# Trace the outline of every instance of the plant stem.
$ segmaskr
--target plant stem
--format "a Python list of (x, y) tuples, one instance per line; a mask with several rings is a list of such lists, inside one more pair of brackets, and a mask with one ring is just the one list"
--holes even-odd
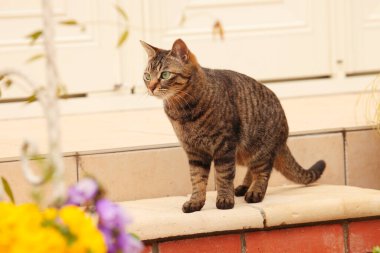
[(47, 93), (46, 91), (47, 99), (47, 113), (46, 117), (48, 134), (48, 142), (49, 152), (47, 157), (49, 166), (52, 166), (54, 171), (52, 181), (53, 187), (52, 200), (59, 204), (63, 200), (65, 192), (64, 175), (64, 167), (61, 152), (61, 137), (60, 126), (59, 109), (57, 95), (57, 90), (59, 78), (56, 60), (56, 55), (54, 37), (54, 26), (52, 2), (51, 0), (42, 0), (43, 14), (43, 22), (44, 28), (43, 32), (44, 36), (44, 47), (46, 59), (46, 69)]

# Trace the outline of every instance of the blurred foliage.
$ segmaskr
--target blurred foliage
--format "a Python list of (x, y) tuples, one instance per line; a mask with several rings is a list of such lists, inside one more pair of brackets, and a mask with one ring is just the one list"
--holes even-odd
[(129, 34), (129, 19), (127, 14), (123, 8), (120, 5), (116, 4), (115, 3), (115, 8), (120, 17), (121, 17), (123, 25), (122, 32), (119, 36), (118, 42), (117, 44), (117, 48), (119, 48), (123, 46), (127, 39)]
[(222, 40), (224, 40), (224, 33), (225, 35), (224, 29), (220, 21), (218, 20), (216, 20), (213, 25), (212, 32), (212, 33), (214, 37), (218, 37)]
[[(380, 133), (380, 95), (378, 90), (380, 86), (380, 74), (378, 74), (371, 83), (370, 83), (366, 89), (368, 92), (369, 96), (365, 98), (364, 103), (365, 101), (365, 117), (369, 124), (374, 124), (378, 132)], [(361, 94), (358, 99), (357, 104), (359, 104), (359, 102), (363, 101), (363, 95)]]
[(43, 31), (42, 30), (39, 30), (35, 31), (27, 35), (26, 38), (28, 38), (30, 41), (30, 45), (34, 45), (37, 40), (43, 35)]
[(79, 25), (79, 23), (75, 20), (72, 19), (68, 20), (60, 21), (59, 23), (63, 25), (70, 25), (68, 26), (73, 25)]
[(15, 203), (15, 201), (13, 193), (9, 184), (7, 180), (3, 177), (1, 177), (2, 184), (4, 189), (4, 191), (8, 197), (11, 201), (13, 203)]
[(187, 17), (185, 13), (182, 13), (181, 18), (179, 22), (179, 26), (182, 27), (183, 27), (187, 20)]
[(117, 46), (119, 48), (125, 43), (127, 38), (128, 38), (129, 32), (128, 30), (124, 30), (120, 36), (118, 41)]
[(77, 20), (71, 19), (67, 20), (64, 20), (59, 22), (60, 25), (71, 26), (75, 26), (79, 27), (81, 32), (84, 32), (86, 30), (86, 26), (85, 25), (80, 23)]
[(67, 95), (67, 89), (65, 85), (61, 84), (60, 83), (57, 87), (57, 97), (61, 97)]
[(115, 3), (115, 8), (116, 10), (126, 23), (127, 22), (128, 22), (129, 19), (127, 13), (125, 11), (120, 5), (116, 4)]
[[(219, 19), (215, 19), (212, 26), (212, 35), (214, 38), (217, 37), (221, 39), (222, 40), (224, 40), (225, 36), (225, 32), (224, 27)], [(183, 27), (188, 20), (189, 19), (185, 12), (183, 12), (180, 19), (178, 26), (181, 27)]]
[(1, 75), (0, 76), (0, 99), (2, 95), (2, 87), (8, 88), (12, 86), (13, 85), (13, 81), (6, 73)]
[[(126, 12), (122, 6), (118, 4), (115, 4), (114, 7), (118, 15), (121, 19), (121, 33), (120, 33), (117, 41), (116, 48), (121, 48), (126, 42), (128, 38), (130, 29), (129, 26), (129, 18)], [(74, 19), (66, 19), (58, 22), (59, 25), (68, 26), (74, 26), (79, 27), (81, 32), (84, 32), (86, 29), (86, 25)], [(42, 28), (38, 30), (34, 31), (25, 36), (29, 41), (29, 46), (34, 46), (39, 38), (43, 37), (43, 33)], [(0, 99), (2, 95), (2, 87), (8, 88), (11, 87), (14, 82), (8, 74), (6, 73), (0, 76)], [(38, 53), (31, 56), (25, 60), (25, 63), (29, 64), (45, 58), (45, 53)], [(57, 97), (61, 97), (68, 94), (66, 86), (62, 84), (57, 87)], [(31, 95), (27, 97), (26, 102), (29, 103), (35, 102), (38, 98), (37, 93), (41, 90), (35, 90)]]
[(379, 246), (375, 246), (372, 251), (372, 253), (380, 253), (380, 247)]
[(39, 91), (34, 91), (28, 98), (27, 96), (26, 103), (28, 104), (32, 103), (36, 101), (37, 101), (37, 92)]
[[(122, 21), (122, 27), (121, 31), (122, 31), (119, 35), (119, 36), (116, 47), (118, 48), (122, 47), (125, 43), (128, 37), (129, 33), (129, 18), (125, 10), (119, 4), (115, 4), (114, 7), (115, 9)], [(80, 27), (81, 31), (85, 31), (86, 27), (86, 25), (74, 19), (67, 19), (69, 20), (64, 20), (59, 22), (60, 25), (71, 26), (76, 26)]]
[(37, 60), (44, 58), (46, 56), (42, 53), (38, 53), (40, 54), (36, 54), (32, 56), (26, 60), (26, 63), (31, 63)]

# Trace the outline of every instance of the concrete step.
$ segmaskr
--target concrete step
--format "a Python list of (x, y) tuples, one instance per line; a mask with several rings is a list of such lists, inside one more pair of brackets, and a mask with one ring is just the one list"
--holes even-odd
[[(106, 188), (111, 199), (121, 201), (190, 194), (191, 189), (186, 155), (180, 147), (169, 122), (161, 109), (145, 109), (141, 110), (81, 115), (68, 115), (62, 117), (63, 140), (63, 148), (65, 152), (66, 178), (67, 183), (73, 183), (87, 174), (95, 175)], [(380, 158), (378, 154), (380, 150), (380, 137), (369, 125), (365, 113), (368, 109), (364, 103), (358, 103), (359, 94), (348, 94), (326, 97), (296, 98), (282, 101), (289, 121), (291, 132), (288, 144), (299, 163), (307, 168), (320, 159), (327, 161), (327, 168), (319, 183), (349, 185), (380, 189)], [(30, 200), (29, 191), (30, 187), (23, 177), (18, 156), (23, 138), (28, 137), (36, 141), (42, 153), (46, 152), (44, 122), (42, 118), (0, 120), (0, 176), (6, 177), (13, 186), (18, 203)], [(274, 170), (270, 180), (270, 186), (276, 186), (292, 184)], [(245, 172), (244, 168), (237, 168), (236, 184), (240, 183)], [(210, 191), (215, 189), (214, 180), (211, 174), (208, 187)], [(367, 98), (369, 94), (361, 94), (363, 101)]]
[[(64, 158), (66, 169), (66, 181), (70, 184), (89, 174), (95, 176), (106, 187), (109, 197), (115, 201), (123, 201), (170, 196), (185, 195), (191, 193), (191, 186), (189, 176), (189, 172), (186, 155), (182, 149), (177, 145), (140, 149), (132, 149), (103, 152), (96, 154), (85, 154), (69, 155)], [(324, 159), (327, 164), (327, 168), (318, 183), (357, 186), (376, 189), (380, 189), (380, 156), (378, 156), (380, 149), (380, 137), (376, 131), (368, 129), (360, 129), (291, 136), (288, 143), (294, 155), (301, 165), (307, 168), (320, 159)], [(16, 199), (20, 202), (28, 201), (30, 187), (24, 179), (19, 161), (2, 161), (0, 165), (0, 175), (6, 177), (14, 188)], [(276, 171), (273, 171), (270, 181), (270, 186), (277, 186), (293, 184)], [(234, 184), (239, 185), (244, 176), (245, 168), (238, 167)], [(208, 186), (209, 191), (215, 190), (214, 175), (212, 168)]]
[(215, 208), (216, 192), (209, 192), (204, 208), (198, 212), (186, 214), (181, 211), (182, 204), (189, 198), (181, 196), (123, 202), (119, 203), (132, 217), (134, 221), (129, 230), (135, 233), (147, 244), (146, 252), (152, 251), (158, 253), (180, 252), (229, 253), (252, 252), (361, 252), (371, 252), (374, 246), (379, 245), (380, 231), (380, 191), (355, 187), (330, 185), (316, 185), (306, 186), (295, 185), (269, 188), (263, 203), (249, 204), (244, 201), (243, 197), (235, 198), (235, 208), (228, 210), (220, 210)]

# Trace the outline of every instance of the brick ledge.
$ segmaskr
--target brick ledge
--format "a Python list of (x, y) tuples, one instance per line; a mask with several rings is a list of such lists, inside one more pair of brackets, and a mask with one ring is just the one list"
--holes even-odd
[(134, 221), (130, 229), (143, 240), (152, 240), (221, 232), (226, 231), (259, 229), (297, 224), (303, 224), (339, 220), (380, 216), (380, 191), (348, 186), (326, 185), (315, 185), (307, 186), (294, 185), (290, 186), (276, 187), (269, 188), (266, 197), (262, 203), (254, 204), (246, 204), (242, 198), (235, 198), (235, 208), (230, 210), (217, 210), (215, 204), (216, 192), (208, 192), (206, 204), (202, 211), (189, 214), (182, 213), (181, 208), (183, 203), (189, 197), (181, 196), (121, 202), (121, 206), (132, 216)]

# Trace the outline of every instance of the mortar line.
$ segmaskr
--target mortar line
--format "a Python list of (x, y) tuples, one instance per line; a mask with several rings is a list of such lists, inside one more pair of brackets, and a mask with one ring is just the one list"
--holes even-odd
[(240, 235), (241, 247), (241, 253), (246, 253), (246, 242), (245, 233), (241, 233)]
[(159, 251), (158, 242), (157, 244), (156, 242), (152, 244), (152, 253), (159, 253)]
[(76, 152), (74, 156), (75, 157), (76, 167), (76, 181), (79, 182), (79, 160), (80, 158), (79, 153)]
[(343, 229), (344, 248), (344, 253), (349, 253), (349, 233), (348, 229), (349, 231), (348, 223), (347, 221), (343, 221), (342, 225)]
[(342, 131), (343, 143), (343, 156), (344, 174), (344, 184), (347, 185), (348, 185), (348, 160), (347, 162), (348, 156), (347, 152), (348, 152), (347, 148), (348, 144), (347, 139), (347, 133), (344, 129), (344, 131)]

